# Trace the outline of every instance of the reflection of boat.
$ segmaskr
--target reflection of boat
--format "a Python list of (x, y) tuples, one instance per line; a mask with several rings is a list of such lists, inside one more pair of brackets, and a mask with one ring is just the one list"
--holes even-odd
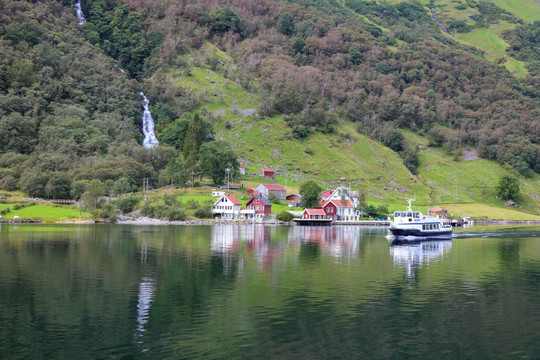
[(391, 223), (389, 230), (396, 236), (408, 236), (431, 237), (451, 237), (452, 233), (452, 225), (445, 225), (441, 219), (427, 215), (423, 215), (423, 213), (419, 211), (413, 211), (411, 207), (412, 199), (408, 199), (408, 206), (407, 210), (394, 212), (393, 220)]
[(413, 277), (413, 269), (416, 265), (429, 264), (442, 257), (444, 254), (449, 252), (452, 246), (452, 240), (426, 241), (415, 241), (417, 242), (403, 241), (398, 239), (393, 241), (390, 247), (390, 253), (393, 258), (394, 264), (406, 267), (409, 277)]

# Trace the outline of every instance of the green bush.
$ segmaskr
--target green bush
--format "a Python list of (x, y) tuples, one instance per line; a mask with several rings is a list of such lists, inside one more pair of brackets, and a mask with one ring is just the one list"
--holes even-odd
[(197, 218), (204, 219), (212, 218), (211, 207), (209, 206), (204, 206), (197, 208), (194, 213)]
[(184, 209), (179, 208), (169, 207), (166, 218), (171, 221), (177, 220), (181, 221), (186, 220), (187, 217)]
[(140, 201), (139, 197), (131, 196), (129, 197), (124, 197), (117, 200), (116, 201), (116, 207), (123, 213), (129, 213), (133, 211), (135, 207), (139, 202)]
[(294, 217), (291, 213), (284, 211), (282, 211), (276, 215), (276, 219), (284, 222), (288, 222), (292, 220)]
[(192, 210), (199, 208), (200, 206), (199, 202), (194, 199), (188, 199), (186, 203), (186, 208)]

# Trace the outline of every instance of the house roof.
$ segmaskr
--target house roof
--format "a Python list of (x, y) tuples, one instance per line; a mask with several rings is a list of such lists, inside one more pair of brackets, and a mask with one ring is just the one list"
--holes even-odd
[(264, 186), (267, 189), (271, 191), (286, 191), (284, 187), (282, 185), (278, 184), (266, 184), (264, 183), (260, 185)]
[(251, 198), (246, 205), (247, 207), (255, 198), (259, 198), (259, 200), (261, 200), (265, 206), (272, 206), (272, 205), (264, 196), (260, 195), (256, 195)]
[(289, 194), (291, 195), (287, 195), (286, 199), (289, 199), (302, 198), (302, 196), (297, 194)]
[(328, 190), (324, 192), (321, 195), (322, 198), (326, 198), (325, 199), (330, 197), (334, 192), (334, 190)]
[(352, 203), (349, 201), (348, 200), (344, 202), (340, 200), (328, 200), (324, 201), (319, 202), (319, 206), (324, 208), (328, 203), (332, 203), (337, 207), (354, 207)]
[(273, 174), (274, 170), (273, 169), (269, 169), (263, 168), (261, 169), (265, 172), (272, 172)]
[(222, 199), (224, 197), (226, 197), (229, 201), (233, 203), (233, 205), (241, 205), (241, 204), (233, 195), (227, 194), (225, 194), (220, 197), (219, 198), (214, 204), (215, 205), (219, 203)]
[(434, 212), (443, 211), (447, 211), (447, 210), (439, 206), (437, 206), (429, 210), (432, 211), (436, 211)]
[(234, 196), (229, 194), (225, 194), (226, 197), (235, 205), (241, 205), (241, 204)]
[(305, 209), (304, 211), (308, 213), (310, 215), (326, 215), (326, 214), (323, 209)]
[(244, 168), (246, 167), (242, 164), (240, 164), (239, 166), (240, 168)]

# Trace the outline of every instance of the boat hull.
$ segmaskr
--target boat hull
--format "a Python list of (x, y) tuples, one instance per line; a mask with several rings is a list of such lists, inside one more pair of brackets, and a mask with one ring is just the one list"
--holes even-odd
[(433, 230), (429, 231), (425, 231), (417, 229), (406, 229), (392, 228), (388, 228), (394, 236), (405, 236), (428, 237), (445, 237), (443, 236), (452, 237), (452, 229), (444, 229), (437, 231)]
[(328, 226), (332, 225), (333, 221), (332, 219), (294, 219), (294, 220), (298, 225), (305, 226)]

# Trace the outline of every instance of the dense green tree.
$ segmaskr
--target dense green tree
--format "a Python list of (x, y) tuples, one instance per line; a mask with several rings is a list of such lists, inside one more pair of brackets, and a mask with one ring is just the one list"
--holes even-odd
[(518, 177), (511, 175), (506, 174), (501, 176), (498, 183), (497, 188), (497, 192), (500, 197), (504, 199), (513, 199), (520, 191), (521, 183)]
[(312, 180), (306, 180), (300, 184), (299, 192), (302, 197), (302, 206), (305, 208), (312, 208), (317, 206), (321, 199), (321, 195), (322, 189), (320, 185), (316, 181)]
[(87, 180), (77, 180), (79, 181), (74, 181), (71, 185), (71, 189), (70, 194), (73, 199), (78, 200), (80, 199), (82, 195), (86, 192), (89, 186), (89, 181)]
[(50, 174), (50, 175), (47, 183), (45, 187), (45, 192), (48, 198), (57, 199), (67, 199), (70, 197), (71, 185), (71, 180), (67, 173), (60, 172), (54, 172)]
[(42, 172), (31, 169), (24, 172), (21, 176), (19, 182), (19, 186), (21, 189), (32, 197), (36, 197), (43, 198), (47, 197), (45, 188), (49, 180), (48, 173)]
[(113, 186), (114, 194), (118, 195), (122, 195), (130, 192), (133, 190), (133, 186), (130, 180), (126, 177), (122, 177), (115, 181)]
[(279, 32), (287, 36), (290, 36), (294, 34), (295, 30), (295, 23), (294, 18), (292, 14), (288, 12), (284, 12), (279, 16), (276, 27)]
[(350, 58), (351, 63), (355, 65), (361, 64), (363, 61), (362, 55), (358, 48), (354, 46), (353, 46), (349, 48), (348, 54)]
[(227, 176), (232, 180), (236, 177), (239, 165), (236, 154), (232, 149), (230, 143), (219, 140), (206, 143), (202, 145), (200, 153), (200, 167), (203, 174), (211, 178), (216, 185), (221, 185), (227, 181)]
[(105, 185), (100, 181), (96, 179), (90, 181), (87, 187), (86, 191), (81, 198), (87, 208), (96, 211), (98, 203), (100, 197), (104, 196), (106, 194), (106, 190)]

